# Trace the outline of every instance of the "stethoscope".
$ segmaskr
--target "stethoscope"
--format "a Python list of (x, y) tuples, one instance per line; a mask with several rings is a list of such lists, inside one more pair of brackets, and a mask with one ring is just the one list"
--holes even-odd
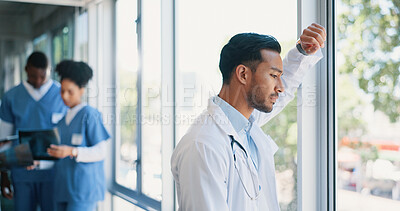
[[(258, 179), (258, 177), (250, 168), (249, 160), (247, 152), (243, 146), (237, 141), (236, 141), (232, 135), (229, 135), (229, 136), (231, 140), (231, 147), (234, 159), (235, 168), (237, 171), (241, 182), (244, 188), (246, 193), (252, 200), (256, 200), (259, 196), (260, 195), (261, 187), (259, 184)], [(254, 192), (255, 192), (255, 196), (252, 195), (248, 190), (243, 179), (242, 180), (242, 176), (237, 166), (236, 161), (236, 154), (235, 156), (236, 151), (234, 151), (234, 147), (235, 143), (245, 154), (246, 158), (246, 162), (249, 173), (250, 172), (253, 184)]]

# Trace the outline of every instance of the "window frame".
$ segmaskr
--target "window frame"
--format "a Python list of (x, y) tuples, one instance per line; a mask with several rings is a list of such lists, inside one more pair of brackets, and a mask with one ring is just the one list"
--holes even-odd
[[(137, 178), (136, 179), (136, 190), (133, 190), (117, 183), (116, 172), (116, 166), (120, 143), (120, 137), (116, 136), (112, 159), (112, 184), (109, 190), (111, 194), (115, 195), (141, 208), (148, 210), (161, 210), (161, 206), (162, 202), (154, 199), (142, 193), (142, 164), (141, 160), (142, 156), (142, 127), (141, 123), (142, 119), (138, 117), (136, 123), (137, 132), (136, 136), (131, 138), (136, 139), (137, 151), (137, 158), (135, 162)], [(142, 73), (143, 69), (142, 64), (143, 64), (142, 33), (141, 12), (142, 14), (142, 0), (137, 0), (137, 17), (135, 21), (136, 22), (137, 44), (138, 55), (137, 78), (137, 105), (136, 116), (141, 118), (142, 111)], [(115, 15), (116, 12), (116, 2), (119, 0), (113, 0), (113, 9)], [(113, 115), (118, 116), (117, 112), (119, 112), (118, 105), (117, 105)], [(117, 123), (114, 125), (117, 136), (119, 129)], [(116, 19), (114, 15), (114, 29), (116, 25)], [(115, 86), (117, 88), (118, 81), (114, 80)], [(116, 37), (114, 33), (114, 45), (116, 42)], [(116, 61), (113, 68), (116, 69)], [(113, 92), (117, 92), (116, 88)]]
[[(336, 98), (335, 91), (336, 87), (335, 58), (335, 28), (336, 20), (335, 13), (336, 3), (332, 0), (321, 1), (315, 0), (298, 0), (298, 16), (299, 25), (298, 31), (299, 37), (305, 27), (314, 22), (321, 24), (326, 28), (327, 35), (327, 39), (325, 43), (326, 48), (322, 49), (324, 57), (306, 77), (298, 93), (298, 99), (302, 99), (301, 107), (298, 111), (299, 132), (298, 141), (298, 161), (299, 165), (298, 172), (298, 210), (325, 210), (334, 211), (336, 207), (336, 116), (335, 110), (336, 106)], [(305, 103), (309, 100), (315, 100), (315, 104), (310, 106)], [(308, 118), (301, 118), (305, 116)]]

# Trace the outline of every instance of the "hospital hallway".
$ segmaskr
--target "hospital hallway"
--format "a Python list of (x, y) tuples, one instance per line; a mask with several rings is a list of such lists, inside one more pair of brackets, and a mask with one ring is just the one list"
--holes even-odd
[[(400, 211), (400, 0), (355, 1), (341, 0), (94, 0), (0, 0), (0, 160), (1, 182), (0, 211), (94, 210), (99, 211), (131, 211), (152, 210), (177, 211), (181, 207), (236, 210), (242, 207), (287, 211)], [(234, 91), (247, 106), (247, 116), (220, 94), (240, 69), (250, 76), (251, 83), (232, 83), (261, 88), (257, 91)], [(271, 40), (279, 44), (279, 51), (271, 47), (258, 49), (245, 41), (231, 48), (224, 48), (242, 34)], [(309, 55), (303, 41), (306, 35), (315, 36), (318, 48)], [(240, 47), (260, 54), (241, 60), (228, 50), (242, 51)], [(261, 73), (257, 68), (277, 61), (274, 74)], [(188, 134), (204, 133), (214, 149)], [(218, 121), (213, 112), (220, 112), (223, 124), (208, 128), (206, 124)], [(260, 96), (271, 88), (268, 83), (275, 83), (271, 96)], [(233, 58), (226, 63), (222, 62), (224, 51)], [(275, 54), (272, 60), (265, 59), (265, 51)], [(239, 117), (245, 117), (246, 125), (242, 127)], [(179, 173), (187, 177), (179, 184)], [(265, 104), (258, 108), (254, 101), (261, 101)], [(187, 145), (187, 139), (193, 139), (194, 145)], [(188, 162), (186, 172), (179, 168)], [(258, 81), (258, 74), (267, 79)], [(262, 107), (271, 101), (270, 108)], [(207, 122), (206, 117), (216, 118)], [(224, 138), (216, 138), (220, 132)]]

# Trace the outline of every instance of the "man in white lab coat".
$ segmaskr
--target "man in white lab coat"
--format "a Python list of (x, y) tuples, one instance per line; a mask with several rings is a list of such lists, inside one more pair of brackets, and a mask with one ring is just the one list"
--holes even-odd
[(267, 122), (284, 108), (294, 97), (294, 93), (302, 81), (303, 75), (323, 57), (319, 48), (323, 48), (326, 35), (325, 29), (317, 24), (313, 24), (304, 30), (295, 48), (290, 50), (283, 62), (280, 56), (281, 47), (277, 40), (271, 36), (252, 33), (244, 33), (236, 35), (222, 48), (220, 59), (220, 68), (223, 78), (223, 85), (219, 94), (209, 100), (208, 108), (197, 119), (176, 147), (171, 159), (171, 168), (176, 184), (179, 206), (179, 210), (223, 211), (227, 210), (248, 211), (254, 210), (271, 211), (280, 210), (276, 192), (274, 160), (274, 155), (278, 148), (274, 141), (259, 128)]

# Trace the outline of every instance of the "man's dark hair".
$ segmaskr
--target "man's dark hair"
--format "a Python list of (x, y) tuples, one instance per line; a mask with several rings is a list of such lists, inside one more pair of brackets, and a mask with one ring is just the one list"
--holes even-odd
[(262, 62), (262, 58), (261, 51), (263, 49), (272, 50), (281, 53), (281, 47), (279, 43), (273, 36), (267, 35), (262, 35), (255, 33), (243, 33), (233, 36), (221, 51), (219, 67), (223, 77), (223, 84), (229, 84), (232, 73), (238, 65), (242, 64), (249, 67), (253, 71), (255, 71), (258, 65)]
[(70, 60), (64, 60), (57, 65), (55, 70), (61, 78), (60, 81), (64, 79), (68, 79), (72, 81), (76, 84), (81, 88), (87, 85), (88, 81), (92, 78), (93, 74), (92, 70), (86, 63), (82, 62), (78, 62)]
[(36, 68), (47, 69), (48, 65), (48, 60), (46, 56), (43, 52), (35, 51), (37, 52), (34, 52), (28, 57), (27, 62), (27, 66), (31, 66)]

